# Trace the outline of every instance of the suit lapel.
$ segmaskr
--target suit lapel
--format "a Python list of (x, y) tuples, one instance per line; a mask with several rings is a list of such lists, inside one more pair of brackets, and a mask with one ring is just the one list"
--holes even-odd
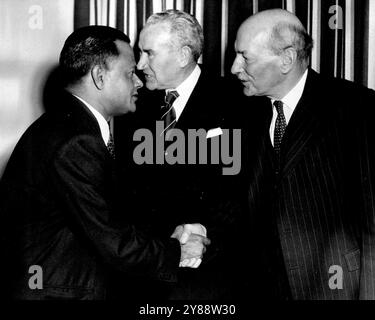
[(68, 94), (68, 105), (70, 109), (67, 113), (68, 117), (74, 117), (78, 123), (79, 122), (80, 126), (85, 126), (90, 133), (99, 141), (100, 141), (99, 145), (100, 145), (103, 152), (109, 157), (107, 158), (111, 158), (105, 143), (104, 143), (101, 132), (99, 124), (97, 120), (90, 110), (87, 107), (87, 106), (78, 99), (72, 95)]
[(200, 113), (206, 111), (202, 108), (204, 110), (199, 110), (200, 105), (201, 91), (201, 79), (202, 75), (201, 75), (186, 104), (177, 122), (175, 127), (182, 129), (194, 128), (199, 121)]
[(310, 69), (302, 97), (298, 103), (285, 132), (285, 135), (283, 140), (281, 153), (282, 165), (282, 176), (288, 173), (291, 168), (293, 168), (307, 149), (306, 146), (313, 141), (319, 132), (319, 129), (321, 122), (318, 114), (319, 104), (314, 93), (316, 90), (317, 73)]
[(189, 129), (203, 129), (208, 130), (219, 126), (221, 121), (220, 116), (219, 106), (215, 100), (215, 96), (217, 93), (211, 79), (202, 71), (197, 83), (192, 92), (177, 122), (175, 127), (184, 130)]
[(256, 127), (244, 130), (245, 135), (243, 140), (245, 152), (244, 151), (243, 165), (245, 170), (249, 170), (250, 178), (249, 194), (250, 206), (259, 201), (262, 202), (259, 198), (258, 194), (267, 194), (267, 187), (269, 187), (274, 171), (274, 158), (273, 149), (269, 134), (269, 128), (272, 117), (272, 111), (269, 99), (256, 98), (255, 102), (258, 110), (253, 114), (254, 120), (252, 120), (251, 126)]

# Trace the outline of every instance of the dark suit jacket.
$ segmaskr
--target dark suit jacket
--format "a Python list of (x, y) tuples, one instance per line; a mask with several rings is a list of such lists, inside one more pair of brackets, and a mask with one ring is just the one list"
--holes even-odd
[[(138, 223), (144, 225), (150, 232), (171, 234), (177, 225), (185, 223), (201, 223), (207, 228), (209, 237), (212, 243), (208, 249), (201, 265), (198, 269), (181, 268), (178, 274), (178, 283), (166, 289), (163, 297), (171, 299), (217, 299), (226, 297), (233, 298), (232, 287), (238, 284), (237, 273), (233, 271), (227, 262), (238, 257), (231, 242), (236, 234), (235, 230), (239, 220), (241, 202), (233, 199), (239, 197), (230, 186), (234, 182), (234, 177), (222, 175), (222, 164), (212, 165), (208, 159), (208, 164), (186, 165), (181, 164), (169, 165), (134, 165), (131, 154), (123, 155), (127, 151), (133, 151), (138, 142), (129, 141), (125, 143), (125, 138), (132, 139), (132, 132), (123, 132), (130, 127), (129, 123), (133, 123), (134, 129), (141, 128), (155, 129), (155, 120), (160, 119), (160, 107), (163, 103), (165, 92), (144, 90), (140, 95), (136, 114), (117, 119), (115, 126), (115, 138), (116, 150), (120, 153), (119, 162), (125, 172), (130, 171), (136, 172), (133, 187), (128, 193), (133, 193), (134, 204), (138, 209)], [(227, 82), (210, 77), (203, 72), (174, 128), (184, 131), (186, 140), (188, 129), (202, 129), (207, 130), (220, 127), (224, 130), (226, 110), (237, 106), (229, 93), (230, 89)], [(151, 297), (163, 299), (159, 287)], [(212, 145), (211, 140), (207, 139), (208, 146)], [(148, 283), (148, 293), (152, 292)], [(142, 292), (140, 297), (144, 297), (146, 293)], [(186, 160), (188, 152), (186, 148)]]
[[(372, 132), (371, 122), (374, 118), (375, 95), (373, 91), (343, 80), (326, 79), (310, 69), (303, 94), (286, 129), (281, 148), (281, 163), (277, 169), (269, 136), (269, 128), (271, 120), (271, 103), (259, 97), (259, 107), (266, 109), (258, 123), (264, 123), (258, 130), (257, 156), (253, 159), (247, 173), (250, 181), (249, 196), (250, 212), (256, 217), (262, 241), (263, 247), (268, 253), (268, 268), (271, 274), (283, 274), (282, 268), (285, 267), (292, 299), (375, 299), (375, 248), (374, 244), (375, 220), (374, 194), (375, 136)], [(273, 233), (265, 232), (275, 226)], [(338, 290), (332, 282), (342, 288)]]
[[(60, 104), (57, 112), (48, 112), (43, 115), (28, 128), (16, 146), (0, 183), (1, 193), (0, 209), (2, 224), (2, 257), (6, 249), (5, 259), (12, 297), (18, 299), (105, 299), (107, 276), (110, 271), (116, 269), (122, 272), (136, 273), (168, 281), (174, 281), (180, 255), (179, 243), (176, 239), (156, 240), (137, 230), (125, 218), (122, 225), (114, 225), (113, 213), (116, 201), (116, 191), (113, 172), (114, 164), (103, 141), (97, 121), (86, 107), (71, 95), (65, 94), (63, 98), (55, 98)], [(31, 265), (39, 265), (43, 271), (43, 290), (31, 290), (28, 284), (30, 278), (29, 269)], [(122, 207), (122, 214), (126, 216), (128, 208)]]

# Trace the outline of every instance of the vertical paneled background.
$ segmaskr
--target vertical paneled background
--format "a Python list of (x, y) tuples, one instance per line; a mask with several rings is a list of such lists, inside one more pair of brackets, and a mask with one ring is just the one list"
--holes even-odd
[(172, 8), (180, 9), (195, 15), (203, 26), (205, 38), (205, 47), (201, 60), (202, 66), (215, 74), (225, 76), (230, 75), (230, 69), (234, 56), (234, 42), (237, 29), (243, 20), (257, 11), (272, 8), (284, 8), (296, 14), (304, 24), (316, 43), (311, 58), (311, 66), (318, 72), (355, 81), (375, 89), (375, 0), (74, 0), (0, 0), (0, 176), (7, 160), (15, 144), (28, 125), (43, 112), (43, 91), (46, 79), (57, 61), (64, 39), (75, 29), (82, 26), (100, 24), (118, 28), (130, 36), (131, 44), (136, 48), (138, 34), (148, 16), (153, 13)]

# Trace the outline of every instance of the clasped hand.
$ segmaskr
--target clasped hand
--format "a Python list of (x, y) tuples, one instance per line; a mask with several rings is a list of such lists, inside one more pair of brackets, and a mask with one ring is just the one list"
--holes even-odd
[(175, 238), (180, 241), (181, 247), (181, 257), (179, 266), (182, 267), (198, 268), (202, 261), (202, 256), (206, 250), (206, 246), (210, 245), (210, 241), (207, 237), (207, 233), (206, 228), (202, 225), (197, 223), (195, 224), (186, 224), (177, 226), (174, 232), (171, 237)]

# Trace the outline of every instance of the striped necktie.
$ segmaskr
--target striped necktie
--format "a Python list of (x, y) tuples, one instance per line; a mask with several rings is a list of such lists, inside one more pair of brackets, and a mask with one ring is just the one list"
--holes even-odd
[(161, 112), (161, 118), (164, 122), (164, 131), (162, 132), (166, 133), (166, 132), (174, 127), (176, 120), (176, 114), (174, 109), (173, 106), (174, 101), (178, 98), (179, 95), (177, 91), (169, 91), (166, 96), (165, 99), (165, 105), (162, 107)]

